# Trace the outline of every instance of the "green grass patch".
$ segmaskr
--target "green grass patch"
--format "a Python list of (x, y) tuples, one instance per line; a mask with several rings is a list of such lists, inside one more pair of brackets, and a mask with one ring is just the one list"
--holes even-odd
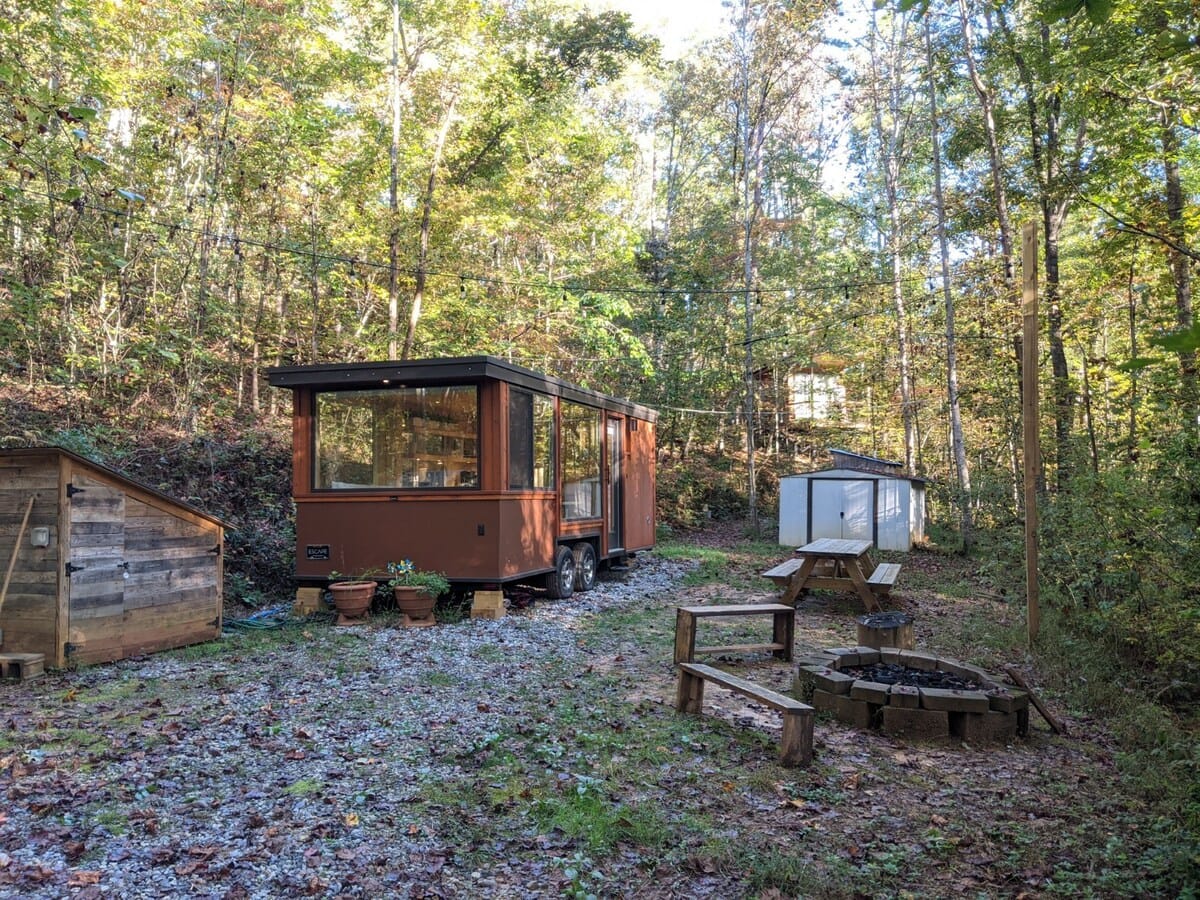
[(320, 779), (307, 778), (303, 778), (291, 784), (285, 789), (285, 793), (295, 797), (301, 798), (308, 797), (321, 793), (325, 787), (324, 783)]

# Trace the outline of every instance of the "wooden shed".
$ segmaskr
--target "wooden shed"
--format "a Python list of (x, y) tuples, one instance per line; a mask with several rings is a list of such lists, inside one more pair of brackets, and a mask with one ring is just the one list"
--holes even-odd
[(497, 584), (543, 577), (551, 596), (562, 597), (593, 586), (597, 570), (655, 544), (655, 412), (630, 401), (588, 390), (488, 355), (445, 359), (283, 367), (268, 370), (269, 383), (294, 391), (293, 491), (296, 503), (297, 577), (301, 585), (323, 585), (334, 571), (345, 574), (382, 573), (388, 561), (411, 559), (419, 569), (443, 571), (458, 586)]
[(904, 474), (902, 464), (830, 448), (833, 466), (823, 470), (787, 476), (780, 479), (779, 519), (779, 544), (786, 546), (799, 546), (820, 538), (871, 540), (879, 549), (906, 551), (925, 538), (925, 479)]
[(50, 447), (0, 450), (0, 574), (11, 566), (11, 575), (0, 605), (3, 652), (43, 653), (48, 666), (101, 662), (217, 638), (222, 628), (223, 523), (212, 516), (66, 450)]

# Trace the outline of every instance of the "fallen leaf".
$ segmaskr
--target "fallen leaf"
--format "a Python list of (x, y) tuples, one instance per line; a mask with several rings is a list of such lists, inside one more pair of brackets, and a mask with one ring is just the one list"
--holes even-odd
[(932, 824), (938, 827), (944, 827), (949, 824), (949, 820), (941, 815), (936, 814), (932, 815), (930, 820)]
[(75, 887), (98, 884), (101, 877), (101, 872), (90, 870), (76, 870), (69, 875), (68, 882), (68, 886)]
[(360, 821), (358, 814), (353, 812), (343, 814), (343, 822), (348, 827), (356, 827), (359, 825)]

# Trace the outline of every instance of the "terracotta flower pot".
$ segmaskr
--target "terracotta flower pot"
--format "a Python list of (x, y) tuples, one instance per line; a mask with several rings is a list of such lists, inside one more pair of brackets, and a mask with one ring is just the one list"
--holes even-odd
[(436, 598), (420, 586), (411, 586), (397, 585), (393, 589), (397, 607), (404, 615), (404, 624), (408, 627), (426, 627), (436, 624), (436, 619), (433, 614)]
[(329, 585), (335, 607), (339, 614), (336, 625), (356, 625), (365, 622), (377, 585), (375, 581), (358, 581), (354, 582), (337, 582)]

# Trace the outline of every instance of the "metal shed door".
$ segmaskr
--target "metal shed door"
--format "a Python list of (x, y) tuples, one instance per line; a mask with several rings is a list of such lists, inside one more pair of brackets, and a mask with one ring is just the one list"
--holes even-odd
[(873, 509), (874, 483), (870, 481), (827, 479), (810, 479), (811, 527), (810, 541), (822, 538), (873, 540)]

